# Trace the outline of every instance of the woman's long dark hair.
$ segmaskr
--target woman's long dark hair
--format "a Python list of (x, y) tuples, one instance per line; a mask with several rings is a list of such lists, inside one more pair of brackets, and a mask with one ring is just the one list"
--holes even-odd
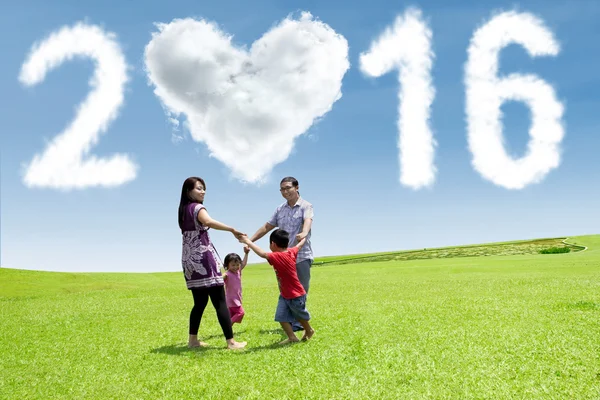
[(180, 229), (183, 231), (183, 221), (185, 209), (187, 205), (191, 203), (196, 201), (190, 198), (189, 192), (195, 188), (197, 182), (200, 182), (206, 190), (206, 185), (203, 179), (198, 177), (188, 177), (184, 182), (182, 188), (180, 202), (178, 212), (178, 221)]

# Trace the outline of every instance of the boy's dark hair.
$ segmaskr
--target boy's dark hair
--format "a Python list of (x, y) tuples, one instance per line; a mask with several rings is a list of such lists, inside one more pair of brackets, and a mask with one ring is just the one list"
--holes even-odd
[(287, 249), (287, 248), (289, 244), (289, 233), (286, 231), (281, 229), (277, 229), (271, 233), (270, 238), (270, 242), (272, 242), (280, 248)]
[(241, 263), (242, 261), (239, 255), (235, 253), (230, 253), (228, 254), (227, 254), (224, 260), (224, 269), (227, 270), (230, 263), (237, 261)]

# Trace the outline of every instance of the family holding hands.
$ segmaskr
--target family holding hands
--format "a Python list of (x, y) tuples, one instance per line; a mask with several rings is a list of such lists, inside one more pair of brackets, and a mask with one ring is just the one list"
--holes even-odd
[[(313, 216), (313, 205), (300, 197), (298, 182), (294, 177), (285, 177), (280, 184), (280, 191), (286, 201), (277, 208), (269, 221), (259, 228), (252, 237), (212, 218), (203, 204), (207, 185), (201, 177), (190, 177), (183, 182), (178, 215), (179, 225), (183, 236), (182, 255), (182, 265), (187, 288), (193, 293), (194, 305), (190, 314), (188, 347), (202, 347), (208, 345), (198, 339), (198, 331), (203, 313), (210, 297), (229, 349), (242, 349), (248, 343), (234, 341), (232, 324), (241, 322), (245, 313), (242, 304), (241, 273), (247, 263), (249, 250), (253, 251), (274, 267), (280, 292), (274, 320), (279, 322), (288, 338), (279, 344), (286, 344), (300, 341), (294, 332), (304, 330), (301, 341), (310, 339), (316, 333), (309, 323), (310, 315), (306, 308), (306, 298), (310, 283), (310, 269), (314, 258), (310, 241)], [(244, 245), (244, 259), (232, 252), (226, 256), (222, 265), (218, 254), (207, 233), (210, 228), (230, 232)], [(269, 237), (269, 251), (265, 251), (254, 243), (276, 227)], [(221, 274), (221, 267), (225, 268), (225, 273)]]

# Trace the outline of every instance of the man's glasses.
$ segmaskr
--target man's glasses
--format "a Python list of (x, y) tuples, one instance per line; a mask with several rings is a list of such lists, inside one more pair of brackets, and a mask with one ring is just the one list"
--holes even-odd
[(294, 186), (286, 186), (288, 187), (284, 187), (280, 188), (280, 190), (281, 192), (288, 191), (294, 188)]

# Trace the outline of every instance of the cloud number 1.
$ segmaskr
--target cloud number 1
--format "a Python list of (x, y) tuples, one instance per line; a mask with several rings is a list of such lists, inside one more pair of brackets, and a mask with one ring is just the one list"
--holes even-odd
[(124, 99), (124, 86), (127, 80), (127, 67), (124, 55), (112, 34), (108, 34), (97, 27), (79, 23), (71, 27), (64, 27), (48, 36), (44, 41), (34, 47), (22, 67), (19, 78), (20, 82), (26, 86), (32, 86), (43, 82), (48, 71), (77, 56), (92, 58), (96, 63), (94, 76), (91, 82), (92, 91), (79, 107), (76, 116), (69, 126), (49, 143), (42, 154), (36, 154), (26, 168), (24, 182), (29, 187), (47, 187), (59, 189), (83, 188), (93, 186), (116, 186), (134, 179), (138, 168), (127, 155), (117, 154), (109, 158), (98, 158), (89, 154), (91, 146), (98, 142), (99, 134), (105, 132), (108, 126), (117, 116)]
[(435, 90), (432, 83), (431, 72), (434, 55), (431, 49), (431, 31), (422, 18), (420, 10), (410, 7), (403, 15), (398, 16), (393, 26), (385, 30), (378, 39), (373, 42), (368, 52), (360, 54), (360, 70), (368, 76), (379, 77), (397, 68), (399, 75), (399, 118), (398, 122), (399, 140), (400, 182), (405, 185), (414, 189), (433, 185), (436, 172), (433, 162), (435, 143), (429, 123), (431, 105), (435, 96)]

